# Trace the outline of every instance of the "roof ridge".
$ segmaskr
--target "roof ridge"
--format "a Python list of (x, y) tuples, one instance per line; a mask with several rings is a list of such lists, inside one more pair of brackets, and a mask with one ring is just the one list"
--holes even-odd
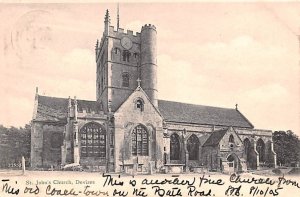
[(57, 99), (67, 99), (69, 98), (57, 97), (51, 96), (39, 95), (38, 93), (38, 97), (52, 98)]
[(199, 106), (208, 107), (222, 109), (228, 109), (235, 110), (235, 108), (229, 108), (223, 107), (219, 107), (207, 105), (195, 104), (191, 103), (187, 103), (176, 101), (172, 101), (166, 100), (158, 99), (158, 101), (165, 101), (170, 102), (183, 104), (190, 105)]
[[(68, 99), (68, 97), (58, 97), (50, 96), (38, 95), (38, 97), (52, 98), (55, 99)], [(78, 101), (85, 101), (94, 102), (98, 102), (96, 100), (92, 100), (80, 99), (75, 99)], [(71, 100), (74, 100), (74, 98), (71, 98)]]

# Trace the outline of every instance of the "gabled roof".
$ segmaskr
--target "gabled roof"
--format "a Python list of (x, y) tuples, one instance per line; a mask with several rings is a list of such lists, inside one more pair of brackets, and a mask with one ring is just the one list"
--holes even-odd
[(133, 95), (137, 92), (142, 92), (146, 98), (158, 114), (162, 117), (162, 115), (158, 109), (159, 108), (155, 107), (151, 101), (148, 96), (142, 88), (141, 86), (138, 86), (130, 95), (126, 100), (122, 103), (121, 104), (117, 109), (115, 112), (116, 113), (118, 113), (119, 110), (126, 101)]
[(218, 145), (221, 140), (228, 130), (228, 128), (224, 129), (223, 129), (216, 131), (212, 132), (208, 139), (207, 139), (203, 145), (204, 146), (213, 146)]
[(202, 124), (206, 125), (225, 126), (239, 127), (248, 128), (253, 128), (253, 126), (239, 111), (235, 109), (215, 107), (199, 105), (191, 104), (176, 102), (172, 101), (158, 100), (158, 107), (161, 113), (166, 121), (183, 123)]
[[(68, 98), (62, 98), (43, 96), (37, 95), (37, 103), (38, 101), (37, 110), (37, 114), (35, 120), (42, 121), (63, 121), (67, 118), (68, 106)], [(84, 110), (89, 111), (99, 112), (101, 111), (101, 107), (99, 103), (95, 101), (79, 100), (77, 100), (78, 107), (78, 111), (82, 111), (84, 108)], [(74, 99), (71, 99), (72, 104), (74, 103)]]

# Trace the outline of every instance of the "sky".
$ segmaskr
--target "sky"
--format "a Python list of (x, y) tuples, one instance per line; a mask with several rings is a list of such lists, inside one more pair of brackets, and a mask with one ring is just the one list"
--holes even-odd
[[(234, 108), (237, 103), (238, 108), (250, 121), (257, 129), (284, 130), (291, 130), (300, 135), (300, 84), (299, 51), (300, 3), (120, 3), (120, 27), (138, 32), (144, 24), (154, 24), (157, 29), (158, 61), (158, 90), (160, 99), (229, 108)], [(102, 38), (105, 10), (109, 8), (111, 19), (111, 25), (116, 26), (116, 3), (109, 4), (101, 3), (79, 4), (26, 4), (0, 4), (0, 94), (1, 98), (0, 107), (0, 124), (7, 126), (23, 126), (31, 120), (33, 111), (35, 88), (39, 87), (39, 94), (48, 96), (61, 97), (76, 96), (80, 99), (96, 100), (96, 81), (95, 44), (97, 39)]]

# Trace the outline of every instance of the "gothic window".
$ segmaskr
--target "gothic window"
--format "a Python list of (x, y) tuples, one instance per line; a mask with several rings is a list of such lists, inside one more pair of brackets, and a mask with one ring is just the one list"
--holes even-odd
[(138, 58), (138, 53), (134, 53), (134, 58)]
[(129, 87), (129, 82), (130, 78), (128, 73), (123, 73), (122, 76), (122, 87)]
[(189, 160), (198, 160), (199, 151), (199, 147), (200, 143), (198, 137), (194, 134), (190, 136), (187, 141), (187, 148), (189, 155)]
[(130, 52), (125, 50), (125, 52), (124, 50), (122, 55), (123, 61), (129, 62), (129, 60), (131, 53)]
[(179, 136), (175, 133), (170, 136), (170, 160), (179, 160), (180, 158), (180, 143)]
[(233, 135), (230, 135), (229, 138), (229, 143), (234, 143), (234, 139)]
[(148, 133), (145, 127), (141, 125), (139, 125), (135, 127), (132, 132), (132, 155), (137, 156), (137, 155), (144, 156), (148, 156)]
[(120, 49), (118, 48), (114, 48), (114, 52), (115, 54), (119, 54)]
[(62, 146), (63, 142), (63, 134), (61, 133), (54, 132), (56, 133), (52, 133), (51, 138), (51, 147), (54, 148), (60, 148)]
[(138, 99), (136, 102), (136, 109), (137, 109), (142, 112), (143, 110), (144, 112), (144, 103), (142, 99)]
[(256, 148), (258, 153), (259, 153), (259, 161), (261, 162), (265, 162), (265, 144), (263, 140), (261, 139), (260, 138), (257, 142)]
[(105, 131), (99, 124), (95, 123), (87, 123), (80, 131), (80, 135), (81, 153), (81, 157), (96, 157), (105, 158), (106, 156), (106, 133)]

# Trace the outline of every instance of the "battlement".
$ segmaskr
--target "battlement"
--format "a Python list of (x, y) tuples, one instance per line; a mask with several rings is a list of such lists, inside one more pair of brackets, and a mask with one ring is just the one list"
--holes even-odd
[(132, 30), (127, 30), (126, 33), (125, 33), (123, 28), (114, 29), (116, 28), (113, 26), (109, 26), (109, 33), (112, 34), (122, 34), (135, 37), (139, 37), (141, 35), (139, 34), (141, 33), (137, 32), (134, 34)]
[(146, 25), (142, 26), (142, 30), (141, 31), (145, 30), (146, 29), (152, 29), (156, 31), (156, 27), (154, 25), (150, 24), (144, 24)]

